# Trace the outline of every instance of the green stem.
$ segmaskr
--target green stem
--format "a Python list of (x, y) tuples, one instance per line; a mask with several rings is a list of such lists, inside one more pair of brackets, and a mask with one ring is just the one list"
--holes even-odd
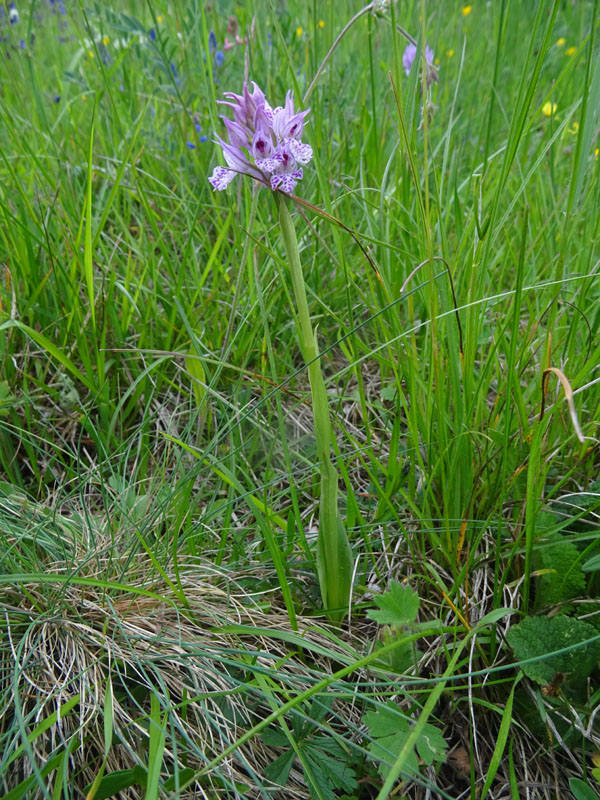
[(326, 389), (321, 369), (317, 339), (312, 327), (294, 224), (286, 204), (285, 195), (279, 194), (279, 207), (281, 231), (291, 276), (302, 355), (307, 365), (312, 399), (314, 425), (321, 479), (320, 519), (317, 552), (317, 569), (324, 608), (334, 617), (339, 619), (343, 617), (348, 604), (351, 586), (352, 562), (350, 549), (346, 532), (339, 519), (337, 503), (338, 485), (338, 474), (331, 460), (331, 446), (333, 439)]

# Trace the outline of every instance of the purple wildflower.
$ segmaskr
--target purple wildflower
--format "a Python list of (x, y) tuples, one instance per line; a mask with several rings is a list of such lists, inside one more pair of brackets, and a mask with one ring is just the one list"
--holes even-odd
[[(409, 75), (417, 52), (417, 46), (413, 44), (409, 43), (404, 52), (402, 60), (406, 75)], [(425, 54), (428, 65), (432, 66), (434, 62), (434, 54), (430, 47), (426, 44), (425, 49)]]
[(251, 93), (245, 82), (242, 96), (229, 92), (224, 94), (227, 100), (218, 102), (233, 109), (234, 120), (222, 116), (228, 135), (228, 143), (217, 136), (216, 141), (221, 147), (227, 167), (216, 167), (209, 181), (215, 190), (224, 190), (237, 173), (247, 174), (273, 190), (278, 189), (287, 193), (292, 193), (297, 183), (303, 176), (302, 164), (306, 164), (312, 159), (312, 148), (301, 141), (305, 120), (308, 110), (295, 113), (292, 91), (287, 92), (285, 106), (273, 109), (255, 82)]
[[(426, 72), (425, 77), (427, 89), (433, 83), (438, 81), (437, 69), (434, 64), (434, 53), (428, 45), (425, 45)], [(409, 43), (405, 49), (402, 60), (406, 75), (409, 75), (416, 56), (417, 50), (416, 45)]]

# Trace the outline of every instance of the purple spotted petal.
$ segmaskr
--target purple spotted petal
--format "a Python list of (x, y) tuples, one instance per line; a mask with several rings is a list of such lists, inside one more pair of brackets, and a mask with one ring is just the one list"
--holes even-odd
[(303, 171), (301, 168), (289, 173), (273, 175), (271, 179), (271, 189), (279, 189), (284, 192), (290, 194), (292, 193), (298, 181), (302, 179), (303, 175)]
[(281, 160), (276, 157), (269, 157), (271, 158), (260, 159), (256, 161), (256, 165), (258, 166), (261, 171), (271, 173), (277, 170), (281, 165)]
[(237, 172), (218, 166), (214, 168), (212, 176), (208, 178), (209, 181), (215, 190), (224, 190), (234, 178)]
[(298, 163), (305, 164), (309, 163), (312, 158), (312, 147), (308, 144), (300, 142), (295, 139), (288, 139), (287, 144), (293, 156)]

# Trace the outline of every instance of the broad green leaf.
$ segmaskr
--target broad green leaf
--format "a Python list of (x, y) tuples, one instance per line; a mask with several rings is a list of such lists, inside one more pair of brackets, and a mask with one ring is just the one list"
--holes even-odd
[(206, 375), (202, 361), (194, 352), (185, 358), (186, 367), (192, 379), (192, 387), (198, 408), (202, 406), (203, 401), (206, 396)]
[[(123, 790), (135, 786), (139, 786), (144, 787), (146, 783), (146, 771), (141, 765), (137, 765), (129, 769), (115, 771), (105, 775), (101, 779), (98, 783), (94, 796), (94, 800), (106, 800), (113, 797)], [(89, 784), (85, 789), (86, 795), (91, 789), (93, 784)]]
[[(530, 678), (543, 685), (551, 683), (556, 673), (565, 673), (567, 678), (584, 679), (589, 676), (600, 658), (600, 643), (597, 630), (590, 624), (567, 616), (545, 617), (527, 617), (520, 623), (511, 627), (507, 635), (507, 639), (518, 661), (526, 662), (530, 659), (540, 659), (521, 664), (524, 673)], [(559, 649), (574, 647), (571, 651), (550, 655)], [(589, 644), (582, 644), (593, 639)]]
[(435, 726), (427, 724), (422, 735), (417, 741), (416, 748), (420, 757), (425, 764), (430, 766), (436, 762), (443, 762), (446, 758), (447, 743), (441, 733)]
[(574, 796), (575, 800), (599, 800), (599, 796), (589, 784), (579, 778), (573, 777), (569, 779), (569, 786)]
[[(363, 720), (368, 727), (374, 740), (369, 745), (369, 750), (378, 762), (378, 769), (382, 777), (386, 778), (392, 765), (404, 747), (414, 725), (412, 721), (403, 716), (392, 703), (388, 703), (386, 707), (377, 711), (367, 712), (364, 716)], [(429, 723), (425, 723), (423, 730), (416, 742), (416, 750), (409, 754), (404, 763), (404, 774), (411, 775), (418, 773), (420, 767), (416, 752), (427, 765), (445, 761), (447, 746), (445, 741), (438, 729)]]
[(285, 747), (288, 742), (284, 732), (279, 728), (271, 727), (262, 731), (261, 736), (262, 741), (268, 746), (273, 747)]
[[(179, 770), (177, 774), (178, 780), (180, 786), (193, 778), (196, 774), (196, 770), (186, 767)], [(176, 788), (175, 776), (170, 776), (164, 783), (164, 789), (167, 791), (174, 791)]]
[(381, 624), (386, 624), (398, 627), (409, 625), (415, 622), (419, 607), (419, 596), (408, 586), (394, 581), (387, 592), (373, 598), (379, 610), (368, 609), (367, 616)]
[(585, 589), (585, 578), (580, 561), (580, 553), (576, 545), (565, 536), (558, 534), (553, 534), (548, 537), (548, 542), (542, 542), (536, 552), (536, 560), (544, 570), (550, 570), (539, 577), (539, 589), (536, 598), (538, 605), (551, 605), (571, 599), (583, 593)]
[[(357, 788), (354, 770), (349, 767), (343, 749), (333, 740), (329, 741), (333, 748), (328, 748), (326, 740), (321, 737), (305, 748), (305, 755), (313, 778), (317, 783), (317, 793), (310, 792), (312, 797), (322, 796), (326, 800), (335, 800), (336, 796), (334, 790), (342, 789), (347, 792)], [(332, 749), (334, 753), (327, 753), (327, 749)]]
[[(394, 761), (402, 750), (410, 733), (408, 729), (379, 739), (370, 743), (368, 749), (377, 762), (377, 767), (382, 778), (386, 778)], [(405, 761), (403, 770), (405, 775), (409, 776), (417, 774), (419, 770), (418, 760), (414, 750), (408, 756)]]
[(290, 749), (283, 753), (273, 762), (266, 767), (264, 771), (264, 777), (270, 781), (280, 786), (286, 786), (290, 771), (295, 759), (295, 752)]

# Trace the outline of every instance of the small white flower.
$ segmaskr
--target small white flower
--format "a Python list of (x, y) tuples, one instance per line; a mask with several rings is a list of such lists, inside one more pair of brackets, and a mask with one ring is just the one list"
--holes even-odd
[[(391, 5), (391, 0), (372, 0), (371, 6), (372, 14), (375, 15), (383, 14)], [(397, 0), (393, 1), (397, 3)]]

